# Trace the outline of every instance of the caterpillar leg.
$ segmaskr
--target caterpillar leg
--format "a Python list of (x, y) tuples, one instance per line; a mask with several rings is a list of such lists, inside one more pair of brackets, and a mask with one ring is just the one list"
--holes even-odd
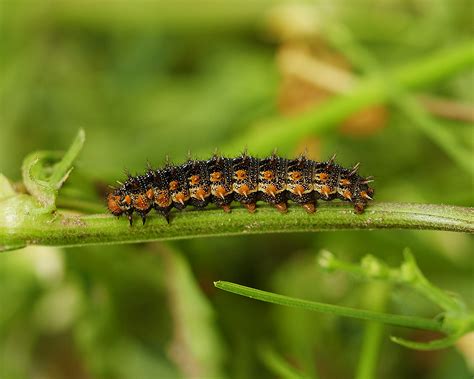
[(305, 209), (308, 214), (311, 214), (316, 212), (316, 206), (315, 202), (310, 202), (302, 204), (302, 207)]
[(146, 219), (146, 217), (149, 212), (152, 208), (150, 207), (146, 209), (143, 209), (139, 211), (138, 212), (141, 217), (142, 221), (142, 224), (145, 225)]
[(127, 213), (127, 217), (129, 221), (130, 227), (133, 225), (133, 219), (132, 214), (133, 216), (133, 210), (132, 210), (128, 212)]
[(230, 204), (223, 204), (219, 206), (221, 207), (221, 209), (226, 213), (231, 213), (231, 209)]
[(354, 213), (358, 214), (362, 214), (363, 213), (365, 208), (367, 204), (366, 203), (358, 202), (354, 204)]
[(243, 205), (246, 207), (249, 213), (255, 213), (256, 209), (256, 203), (244, 203)]
[(163, 216), (166, 220), (169, 225), (170, 221), (170, 209), (168, 208), (166, 209), (158, 209), (156, 210), (159, 215)]
[(275, 208), (282, 214), (287, 213), (287, 203), (285, 202), (279, 202), (281, 203), (274, 204)]
[(288, 191), (287, 195), (288, 199), (289, 199), (298, 204), (304, 208), (308, 214), (314, 213), (316, 210), (316, 201), (313, 193), (293, 193), (289, 191)]

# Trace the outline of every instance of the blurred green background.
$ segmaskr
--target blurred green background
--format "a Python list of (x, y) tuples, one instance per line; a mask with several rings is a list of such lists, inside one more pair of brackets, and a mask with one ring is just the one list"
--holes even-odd
[[(123, 178), (124, 167), (134, 173), (143, 171), (147, 160), (159, 167), (167, 155), (175, 162), (182, 162), (190, 151), (202, 159), (260, 123), (282, 117), (298, 117), (307, 110), (325, 106), (325, 102), (350, 90), (357, 79), (374, 73), (355, 65), (338, 45), (341, 29), (352, 36), (347, 46), (372, 58), (382, 70), (408, 63), (473, 37), (473, 3), (467, 0), (247, 1), (64, 1), (2, 0), (0, 4), (0, 172), (19, 182), (21, 161), (31, 150), (65, 150), (80, 126), (86, 130), (87, 142), (74, 171), (60, 195), (59, 202), (87, 201), (106, 213), (102, 195), (106, 185)], [(442, 288), (458, 293), (474, 307), (472, 236), (452, 233), (391, 230), (208, 238), (167, 243), (76, 248), (30, 248), (0, 255), (0, 377), (6, 379), (85, 378), (277, 378), (259, 352), (268, 345), (292, 366), (318, 378), (352, 378), (358, 362), (364, 323), (256, 302), (214, 289), (213, 281), (226, 280), (291, 296), (357, 307), (367, 307), (367, 284), (341, 273), (323, 273), (316, 264), (317, 253), (324, 247), (343, 259), (357, 261), (368, 252), (398, 266), (403, 248), (410, 246), (427, 277)], [(313, 159), (325, 159), (336, 152), (342, 165), (362, 162), (361, 173), (376, 176), (376, 199), (382, 201), (441, 203), (468, 206), (473, 205), (473, 178), (396, 105), (382, 104), (363, 110), (342, 123), (302, 138), (297, 144), (275, 141), (275, 147), (288, 157), (306, 149)], [(387, 378), (470, 378), (474, 362), (473, 336), (468, 337), (452, 348), (434, 352), (414, 352), (389, 342), (390, 333), (422, 341), (437, 337), (425, 332), (385, 329), (376, 377)], [(414, 95), (419, 107), (472, 158), (474, 139), (472, 130), (474, 74), (472, 68), (428, 86)], [(414, 293), (396, 287), (390, 294), (390, 312), (431, 317), (439, 311)], [(249, 140), (250, 153), (262, 156), (271, 152), (253, 151)]]

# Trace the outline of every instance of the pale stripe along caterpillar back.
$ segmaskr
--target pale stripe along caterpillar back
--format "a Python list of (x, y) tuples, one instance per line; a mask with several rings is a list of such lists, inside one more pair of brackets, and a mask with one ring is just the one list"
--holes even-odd
[(338, 199), (352, 203), (356, 213), (362, 213), (368, 202), (373, 197), (374, 191), (368, 184), (373, 178), (359, 176), (357, 172), (359, 164), (347, 169), (335, 163), (334, 157), (324, 162), (313, 161), (302, 155), (295, 159), (285, 159), (274, 154), (261, 160), (244, 153), (234, 159), (215, 155), (209, 160), (189, 160), (184, 164), (176, 166), (168, 164), (163, 168), (155, 170), (149, 168), (144, 175), (128, 176), (127, 180), (108, 194), (107, 201), (108, 208), (112, 214), (118, 216), (126, 214), (132, 226), (132, 213), (137, 212), (141, 217), (144, 224), (149, 211), (153, 208), (169, 221), (169, 215), (172, 208), (183, 209), (188, 205), (201, 209), (212, 203), (221, 208), (226, 212), (230, 212), (230, 204), (234, 201), (241, 202), (252, 214), (256, 208), (256, 202), (260, 200), (273, 205), (281, 212), (286, 212), (288, 199), (303, 206), (308, 213), (315, 212), (317, 199), (328, 201)]

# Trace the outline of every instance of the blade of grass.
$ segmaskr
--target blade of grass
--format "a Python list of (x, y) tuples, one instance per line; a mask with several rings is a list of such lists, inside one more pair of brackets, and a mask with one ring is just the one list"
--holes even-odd
[(416, 317), (391, 314), (347, 307), (317, 302), (294, 298), (256, 289), (225, 281), (218, 281), (214, 283), (217, 288), (243, 296), (258, 300), (275, 304), (298, 308), (341, 316), (355, 318), (360, 320), (375, 321), (395, 326), (400, 326), (410, 328), (428, 330), (440, 332), (445, 332), (442, 323), (438, 320), (434, 320)]

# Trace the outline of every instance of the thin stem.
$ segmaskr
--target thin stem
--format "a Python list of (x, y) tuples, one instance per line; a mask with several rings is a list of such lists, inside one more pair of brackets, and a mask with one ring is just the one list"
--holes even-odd
[(357, 369), (356, 379), (371, 379), (376, 378), (376, 372), (378, 359), (380, 351), (380, 345), (382, 341), (384, 326), (382, 323), (371, 321), (373, 322), (368, 322), (365, 328), (364, 333), (362, 349)]
[(405, 283), (411, 286), (424, 296), (436, 304), (446, 312), (464, 313), (466, 310), (465, 304), (457, 298), (450, 295), (430, 282), (424, 275), (417, 264), (415, 258), (408, 248), (406, 248), (404, 254), (405, 262), (402, 264), (401, 269), (400, 282)]
[[(381, 323), (373, 321), (367, 323), (365, 328), (362, 346), (355, 379), (371, 379), (376, 378), (376, 372), (378, 360), (380, 353), (380, 346), (382, 342), (384, 327), (385, 326)], [(369, 309), (380, 312), (385, 311), (389, 293), (389, 286), (384, 283), (371, 283), (367, 285), (365, 292), (364, 303)]]
[[(391, 89), (391, 100), (407, 118), (441, 149), (455, 162), (470, 175), (474, 175), (474, 165), (472, 161), (470, 152), (460, 145), (451, 131), (445, 128), (430, 115), (408, 91), (409, 88), (401, 83), (415, 82), (417, 80), (416, 65), (409, 69), (408, 65), (405, 69), (392, 73), (395, 75), (384, 74), (382, 66), (369, 51), (357, 43), (349, 30), (340, 24), (329, 29), (331, 38), (339, 50), (368, 75), (374, 72), (384, 76), (386, 83)], [(452, 50), (453, 55), (449, 57), (440, 56), (435, 60), (427, 61), (423, 66), (425, 71), (420, 78), (442, 73), (447, 67), (446, 63), (450, 62), (454, 63), (460, 58), (462, 49), (458, 50)], [(466, 45), (465, 55), (466, 61), (474, 59), (474, 47), (471, 43)]]
[(336, 315), (341, 316), (354, 318), (362, 320), (376, 321), (395, 326), (400, 326), (410, 328), (444, 332), (443, 324), (439, 321), (423, 318), (390, 314), (329, 304), (288, 297), (224, 281), (219, 281), (214, 283), (217, 288), (254, 299), (275, 304), (287, 306)]
[[(312, 232), (333, 230), (384, 229), (416, 229), (453, 231), (474, 233), (474, 208), (439, 205), (399, 203), (372, 203), (362, 215), (356, 215), (348, 204), (338, 203), (328, 203), (320, 204), (315, 214), (307, 214), (302, 208), (292, 205), (287, 214), (281, 214), (269, 206), (261, 205), (255, 214), (249, 214), (245, 209), (235, 208), (230, 215), (221, 210), (209, 208), (201, 211), (172, 212), (172, 217), (169, 225), (161, 215), (149, 214), (145, 227), (136, 216), (134, 224), (131, 228), (125, 218), (117, 219), (109, 214), (89, 215), (79, 215), (62, 212), (33, 216), (24, 215), (20, 218), (8, 213), (8, 199), (0, 204), (0, 232), (0, 249), (12, 246), (32, 245), (75, 246), (99, 244), (132, 243), (136, 242), (181, 239), (200, 237), (241, 235), (271, 233)], [(6, 207), (6, 211), (2, 213), (2, 207)]]
[(431, 283), (424, 275), (417, 264), (415, 258), (407, 247), (404, 251), (404, 261), (399, 268), (392, 268), (372, 255), (367, 255), (362, 259), (360, 264), (355, 264), (337, 259), (333, 254), (326, 250), (321, 251), (318, 258), (318, 262), (322, 268), (332, 271), (336, 270), (346, 272), (367, 279), (375, 279), (399, 285), (400, 284), (405, 285), (417, 291), (422, 295), (437, 305), (446, 312), (463, 313), (466, 311), (466, 305), (458, 298), (449, 294)]

